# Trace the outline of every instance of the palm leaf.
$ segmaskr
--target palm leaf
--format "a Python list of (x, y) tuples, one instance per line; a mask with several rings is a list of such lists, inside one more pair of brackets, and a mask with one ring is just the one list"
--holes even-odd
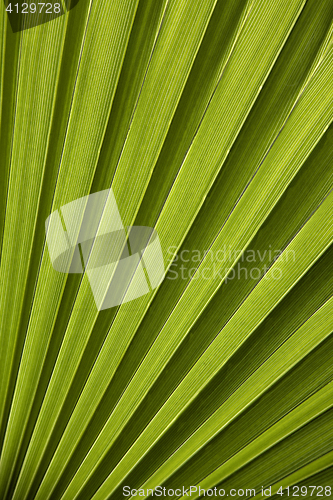
[[(333, 482), (333, 294), (333, 168), (333, 44), (333, 5), (331, 0), (206, 0), (199, 2), (187, 0), (81, 0), (59, 18), (13, 34), (7, 15), (7, 2), (0, 2), (1, 76), (0, 319), (0, 499), (122, 499), (126, 486), (145, 493), (159, 486), (173, 491), (193, 486), (192, 497), (198, 498), (200, 489), (237, 490), (237, 495), (262, 497), (262, 488), (270, 488), (273, 499), (281, 497), (281, 487), (307, 487), (304, 496), (311, 496), (311, 485), (330, 487)], [(159, 235), (166, 267), (166, 279), (149, 294), (106, 310), (97, 310), (87, 274), (61, 274), (52, 267), (45, 239), (45, 221), (52, 212), (76, 199), (111, 188), (125, 226), (153, 226)], [(73, 228), (82, 223), (73, 217)]]

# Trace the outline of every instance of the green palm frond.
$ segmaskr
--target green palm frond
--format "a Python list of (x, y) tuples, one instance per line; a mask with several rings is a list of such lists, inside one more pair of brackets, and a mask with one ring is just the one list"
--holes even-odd
[[(236, 491), (235, 498), (263, 498), (262, 487), (276, 500), (297, 490), (307, 498), (321, 492), (309, 486), (323, 487), (323, 496), (330, 496), (333, 475), (333, 0), (81, 0), (58, 18), (13, 34), (5, 2), (0, 2), (1, 117), (0, 140), (0, 500), (99, 500), (127, 498), (124, 487), (144, 493), (159, 486), (187, 499), (183, 489), (193, 487), (190, 498), (199, 498), (199, 489)], [(66, 204), (111, 188), (125, 228), (143, 225), (157, 230), (166, 269), (165, 281), (145, 295), (106, 310), (97, 309), (87, 272), (76, 274), (59, 273), (52, 265), (45, 234), (45, 220)]]

